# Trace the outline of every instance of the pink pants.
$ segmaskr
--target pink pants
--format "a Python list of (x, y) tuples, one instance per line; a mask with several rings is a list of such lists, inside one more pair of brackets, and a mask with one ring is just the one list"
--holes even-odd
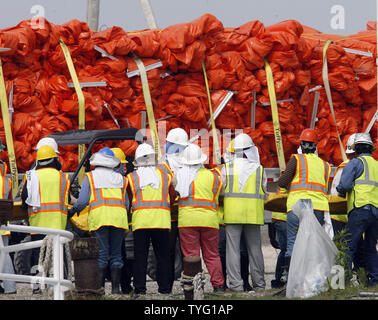
[(218, 246), (218, 230), (213, 228), (201, 227), (179, 227), (181, 247), (184, 256), (200, 256), (200, 250), (202, 250), (202, 255), (206, 266), (210, 275), (210, 280), (214, 288), (218, 288), (223, 287), (224, 281)]

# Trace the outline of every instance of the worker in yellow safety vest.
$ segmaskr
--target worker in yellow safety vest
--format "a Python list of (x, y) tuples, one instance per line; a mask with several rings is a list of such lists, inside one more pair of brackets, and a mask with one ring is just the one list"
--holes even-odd
[[(335, 171), (330, 192), (331, 195), (339, 195), (336, 188), (340, 181), (343, 170), (349, 161), (357, 157), (357, 155), (354, 149), (354, 141), (356, 136), (356, 132), (349, 137), (347, 141), (346, 152), (348, 159), (340, 164)], [(335, 235), (347, 227), (348, 216), (346, 211), (345, 214), (331, 214), (331, 220), (334, 232)], [(354, 257), (353, 264), (355, 270), (365, 267), (363, 259), (363, 253), (362, 255), (363, 250), (364, 240), (362, 235), (360, 240), (358, 244), (358, 249)]]
[(27, 180), (22, 192), (22, 198), (23, 204), (28, 206), (28, 212), (29, 224), (32, 226), (47, 228), (52, 228), (64, 230), (66, 228), (68, 204), (68, 193), (70, 185), (68, 174), (64, 174), (60, 171), (61, 167), (57, 154), (51, 146), (46, 145), (37, 150), (37, 164), (35, 168), (26, 172)]
[[(227, 280), (226, 257), (226, 239), (225, 226), (223, 218), (224, 212), (223, 199), (223, 195), (219, 201), (220, 203), (218, 208), (219, 224), (219, 253), (222, 265), (222, 270), (225, 281), (224, 282), (224, 289), (227, 289)], [(247, 292), (251, 291), (252, 288), (249, 282), (249, 263), (248, 252), (247, 250), (245, 236), (243, 231), (241, 236), (240, 247), (240, 259), (241, 275), (243, 282), (243, 290)], [(225, 163), (229, 163), (233, 161), (235, 157), (235, 153), (234, 144), (235, 139), (232, 139), (228, 145), (222, 159), (222, 164), (218, 165), (211, 170), (218, 174), (219, 178), (223, 178), (222, 177), (221, 173)]]
[[(7, 166), (5, 162), (0, 161), (0, 199), (5, 199), (12, 200), (12, 194), (11, 190), (12, 184), (11, 179), (6, 177), (7, 170)], [(0, 287), (0, 294), (17, 294), (16, 286), (16, 282), (9, 280), (2, 280), (3, 287)], [(8, 252), (5, 257), (5, 261), (4, 266), (3, 273), (14, 274), (14, 268), (12, 260)], [(2, 240), (4, 246), (8, 246), (11, 233), (10, 231), (0, 230), (0, 233)], [(0, 152), (6, 148), (0, 141)]]
[[(168, 132), (164, 149), (165, 153), (161, 159), (161, 169), (167, 173), (172, 175), (176, 173), (178, 169), (182, 166), (181, 161), (181, 153), (189, 143), (188, 135), (184, 129), (180, 128), (173, 128)], [(171, 281), (171, 288), (176, 277), (176, 269), (181, 269), (182, 259), (182, 255), (180, 249), (180, 241), (178, 229), (178, 208), (176, 205), (171, 207), (171, 219), (170, 242), (170, 271), (172, 272)]]
[(235, 153), (235, 160), (225, 164), (221, 174), (224, 185), (224, 219), (226, 234), (226, 264), (229, 289), (233, 291), (243, 291), (243, 281), (241, 277), (240, 256), (240, 245), (242, 232), (244, 232), (250, 267), (250, 272), (253, 290), (265, 290), (264, 267), (264, 261), (262, 252), (261, 241), (260, 226), (264, 224), (264, 202), (266, 190), (266, 178), (263, 166), (260, 163), (259, 153), (250, 136), (246, 134), (242, 133), (235, 137), (234, 145)]
[(125, 237), (125, 233), (128, 229), (127, 204), (126, 195), (127, 181), (125, 177), (112, 169), (119, 165), (120, 161), (109, 147), (105, 147), (90, 157), (90, 165), (95, 167), (95, 169), (85, 174), (79, 196), (76, 203), (69, 211), (70, 217), (77, 212), (78, 214), (88, 205), (88, 228), (98, 240), (99, 250), (98, 262), (99, 272), (99, 282), (104, 287), (106, 272), (109, 265), (111, 278), (112, 294), (120, 294), (120, 286), (121, 270), (123, 266), (122, 253), (122, 245)]
[(278, 187), (287, 189), (289, 193), (287, 200), (287, 249), (285, 255), (285, 265), (287, 270), (289, 269), (292, 252), (299, 224), (299, 218), (292, 212), (292, 207), (299, 199), (311, 199), (313, 206), (315, 215), (320, 224), (323, 226), (327, 220), (327, 225), (332, 229), (329, 214), (328, 191), (328, 187), (331, 171), (331, 167), (328, 163), (317, 156), (317, 150), (316, 146), (318, 139), (316, 132), (312, 129), (308, 128), (303, 130), (300, 136), (300, 147), (297, 154), (292, 155), (287, 165), (286, 169), (281, 175), (278, 181)]
[(205, 263), (210, 275), (210, 281), (213, 287), (214, 291), (223, 291), (224, 281), (218, 247), (218, 235), (219, 224), (218, 215), (219, 195), (222, 187), (222, 183), (218, 175), (203, 166), (207, 158), (198, 145), (193, 144), (189, 144), (182, 153), (182, 166), (177, 172), (174, 177), (175, 190), (179, 193), (179, 208), (178, 225), (180, 236), (181, 247), (184, 257), (189, 256), (200, 256), (201, 251)]
[[(26, 181), (24, 184), (21, 195), (22, 203), (22, 207), (28, 210), (28, 215), (29, 225), (32, 226), (45, 228), (66, 229), (67, 221), (67, 216), (69, 197), (68, 193), (70, 187), (70, 183), (68, 175), (61, 172), (61, 165), (59, 161), (58, 155), (50, 145), (43, 145), (37, 150), (36, 161), (32, 169), (25, 173)], [(32, 265), (38, 265), (40, 248), (36, 248), (32, 250)], [(31, 234), (31, 241), (41, 240), (46, 236), (41, 234)], [(39, 285), (34, 286), (33, 293), (40, 293)]]
[(141, 143), (136, 150), (134, 164), (136, 170), (128, 174), (127, 178), (129, 182), (128, 191), (131, 202), (132, 225), (134, 240), (134, 285), (136, 294), (146, 294), (146, 288), (147, 260), (150, 242), (151, 240), (157, 263), (156, 278), (159, 293), (166, 294), (171, 292), (172, 273), (170, 267), (170, 240), (171, 218), (170, 208), (175, 196), (173, 188), (171, 187), (172, 175), (164, 171), (155, 161), (155, 152), (152, 146), (146, 143)]
[[(352, 270), (352, 263), (357, 253), (361, 250), (368, 278), (368, 286), (378, 286), (378, 256), (376, 247), (378, 236), (378, 161), (371, 156), (376, 147), (374, 145), (369, 133), (357, 133), (352, 148), (356, 151), (357, 157), (349, 161), (343, 170), (338, 186), (336, 188), (340, 196), (344, 197), (347, 196), (347, 203), (348, 219), (346, 227), (347, 255), (348, 268)], [(359, 246), (360, 240), (363, 233), (364, 235), (363, 247)]]

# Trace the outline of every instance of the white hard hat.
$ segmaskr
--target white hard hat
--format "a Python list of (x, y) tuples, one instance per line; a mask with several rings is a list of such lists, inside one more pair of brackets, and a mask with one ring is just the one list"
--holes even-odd
[(348, 139), (346, 149), (346, 154), (350, 154), (355, 153), (355, 150), (351, 147), (353, 146), (356, 134), (357, 133), (352, 134)]
[(156, 165), (155, 156), (156, 154), (153, 147), (149, 144), (145, 143), (141, 143), (137, 148), (135, 154), (135, 159), (133, 163), (136, 166), (152, 166)]
[(169, 131), (167, 136), (166, 141), (176, 144), (186, 146), (189, 144), (188, 137), (188, 135), (184, 129), (180, 128), (174, 128)]
[(101, 152), (97, 152), (90, 157), (90, 165), (94, 166), (98, 166), (110, 168), (114, 168), (118, 166), (120, 164), (120, 160), (117, 157), (106, 154)]
[(37, 142), (36, 150), (38, 150), (41, 146), (45, 145), (49, 145), (50, 146), (54, 149), (55, 153), (59, 154), (58, 147), (57, 143), (56, 143), (55, 139), (54, 139), (50, 137), (46, 137), (41, 139), (40, 139), (38, 143)]
[(233, 146), (235, 150), (245, 149), (254, 146), (254, 144), (250, 136), (244, 133), (242, 133), (235, 137), (234, 144)]
[(155, 153), (154, 149), (151, 145), (146, 143), (141, 143), (137, 148), (135, 154), (135, 159), (137, 159), (150, 155), (154, 155)]
[(355, 145), (360, 144), (365, 144), (370, 145), (374, 148), (372, 149), (375, 150), (375, 146), (374, 146), (373, 142), (369, 133), (357, 133), (355, 137), (354, 143), (352, 146), (352, 147), (355, 151)]
[(203, 163), (207, 160), (207, 155), (203, 153), (201, 149), (198, 145), (194, 144), (189, 144), (182, 152), (182, 156), (181, 161), (183, 164), (190, 165), (194, 165), (198, 164)]

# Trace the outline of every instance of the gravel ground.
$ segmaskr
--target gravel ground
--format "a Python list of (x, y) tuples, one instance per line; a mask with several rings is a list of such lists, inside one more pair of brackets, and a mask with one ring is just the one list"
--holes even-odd
[[(141, 300), (184, 300), (183, 290), (179, 280), (175, 281), (173, 289), (171, 294), (161, 294), (157, 292), (157, 283), (147, 277), (147, 294), (139, 296), (127, 295), (111, 295), (111, 283), (106, 281), (105, 290), (105, 295), (102, 299), (128, 300), (132, 300), (136, 299)], [(262, 245), (265, 267), (266, 290), (257, 292), (248, 292), (238, 293), (237, 296), (244, 299), (248, 299), (257, 296), (272, 295), (270, 283), (274, 276), (276, 261), (279, 250), (274, 249), (270, 244), (268, 235), (267, 226), (265, 225), (262, 229)], [(0, 294), (0, 300), (53, 300), (52, 290), (44, 290), (42, 294), (32, 294), (31, 284), (27, 283), (17, 283), (17, 294), (5, 295), (7, 294)], [(227, 293), (212, 293), (213, 290), (209, 280), (210, 278), (208, 273), (206, 271), (204, 263), (203, 266), (206, 277), (206, 283), (204, 289), (207, 299), (226, 299), (232, 296), (234, 299), (235, 294)]]

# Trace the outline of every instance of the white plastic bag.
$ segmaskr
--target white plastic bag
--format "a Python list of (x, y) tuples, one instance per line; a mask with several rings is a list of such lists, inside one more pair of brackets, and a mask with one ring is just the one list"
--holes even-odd
[(293, 212), (299, 217), (299, 227), (293, 249), (290, 265), (287, 285), (286, 290), (286, 298), (292, 298), (296, 297), (303, 298), (307, 298), (318, 294), (323, 291), (327, 291), (327, 278), (331, 276), (331, 269), (334, 264), (335, 257), (338, 251), (332, 240), (317, 220), (313, 212), (313, 206), (310, 199), (301, 199), (292, 208)]

